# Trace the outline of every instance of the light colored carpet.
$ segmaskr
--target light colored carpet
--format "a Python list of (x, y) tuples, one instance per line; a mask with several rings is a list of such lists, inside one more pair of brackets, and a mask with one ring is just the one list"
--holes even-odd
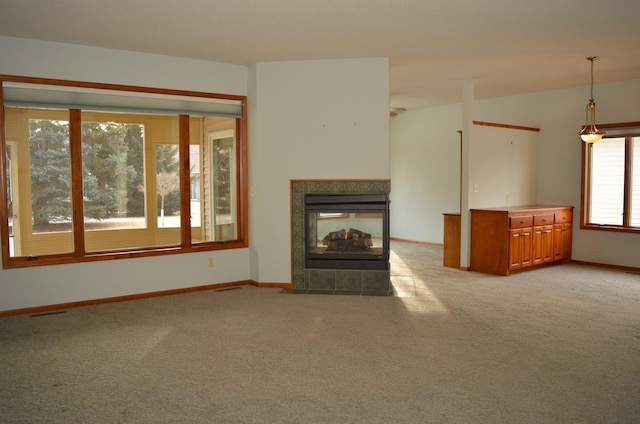
[(26, 315), (0, 318), (0, 423), (637, 423), (640, 418), (640, 275), (631, 273), (572, 264), (501, 277), (443, 268), (442, 248), (393, 241), (392, 271), (397, 297), (283, 294), (280, 290), (249, 287), (203, 292), (71, 309), (63, 313), (32, 317)]

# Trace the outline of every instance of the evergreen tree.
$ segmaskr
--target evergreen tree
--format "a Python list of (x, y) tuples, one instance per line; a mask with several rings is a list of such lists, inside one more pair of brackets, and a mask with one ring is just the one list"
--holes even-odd
[(137, 173), (135, 168), (128, 163), (129, 144), (127, 142), (128, 124), (88, 122), (83, 122), (82, 126), (83, 154), (83, 182), (84, 212), (86, 217), (97, 219), (119, 216), (126, 216), (127, 212), (128, 194), (131, 184), (135, 179)]
[(143, 129), (143, 125), (128, 125), (125, 137), (127, 146), (129, 146), (127, 158), (127, 165), (135, 170), (135, 176), (129, 180), (127, 189), (129, 202), (127, 208), (127, 216), (132, 217), (143, 217), (145, 213), (145, 197), (144, 192), (139, 191), (138, 187), (144, 184), (144, 154)]
[(71, 222), (71, 186), (69, 132), (69, 125), (67, 121), (36, 120), (29, 120), (30, 142), (31, 199), (32, 203), (33, 222), (34, 228), (54, 222)]

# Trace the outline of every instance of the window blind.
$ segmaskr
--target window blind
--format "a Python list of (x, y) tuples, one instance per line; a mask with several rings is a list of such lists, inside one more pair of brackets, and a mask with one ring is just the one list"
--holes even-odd
[(31, 107), (121, 112), (136, 113), (205, 116), (214, 116), (240, 118), (242, 114), (242, 103), (238, 100), (217, 99), (138, 92), (97, 89), (39, 84), (4, 82), (3, 87), (4, 106)]

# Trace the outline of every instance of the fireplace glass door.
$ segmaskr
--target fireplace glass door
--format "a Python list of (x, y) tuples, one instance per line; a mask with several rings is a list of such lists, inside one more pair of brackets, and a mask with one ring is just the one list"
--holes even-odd
[(305, 199), (306, 221), (306, 268), (361, 269), (388, 269), (388, 237), (388, 201), (386, 195), (307, 195)]

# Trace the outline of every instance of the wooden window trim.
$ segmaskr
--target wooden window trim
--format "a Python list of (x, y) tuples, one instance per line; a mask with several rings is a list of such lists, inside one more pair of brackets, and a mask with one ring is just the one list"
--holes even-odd
[[(3, 90), (3, 82), (23, 83), (92, 89), (108, 90), (163, 95), (183, 96), (187, 97), (239, 101), (242, 106), (241, 118), (236, 119), (236, 150), (237, 170), (236, 174), (237, 194), (237, 238), (233, 240), (191, 243), (189, 184), (189, 115), (179, 115), (180, 135), (181, 210), (185, 211), (181, 216), (181, 241), (179, 245), (173, 246), (151, 247), (94, 252), (86, 252), (84, 238), (83, 215), (83, 204), (81, 196), (72, 196), (73, 216), (73, 252), (69, 254), (49, 254), (36, 257), (10, 257), (9, 248), (9, 239), (6, 161), (6, 135), (4, 130), (5, 116), (4, 106), (0, 108), (0, 171), (0, 224), (2, 263), (4, 269), (108, 260), (244, 248), (248, 247), (248, 178), (247, 145), (247, 96), (160, 88), (43, 78), (38, 78), (0, 74), (0, 99), (4, 99)], [(79, 121), (70, 128), (70, 143), (72, 167), (72, 193), (82, 193), (82, 162), (78, 159), (82, 154), (80, 113), (79, 109), (70, 109), (70, 122)], [(76, 114), (75, 119), (71, 119)]]

